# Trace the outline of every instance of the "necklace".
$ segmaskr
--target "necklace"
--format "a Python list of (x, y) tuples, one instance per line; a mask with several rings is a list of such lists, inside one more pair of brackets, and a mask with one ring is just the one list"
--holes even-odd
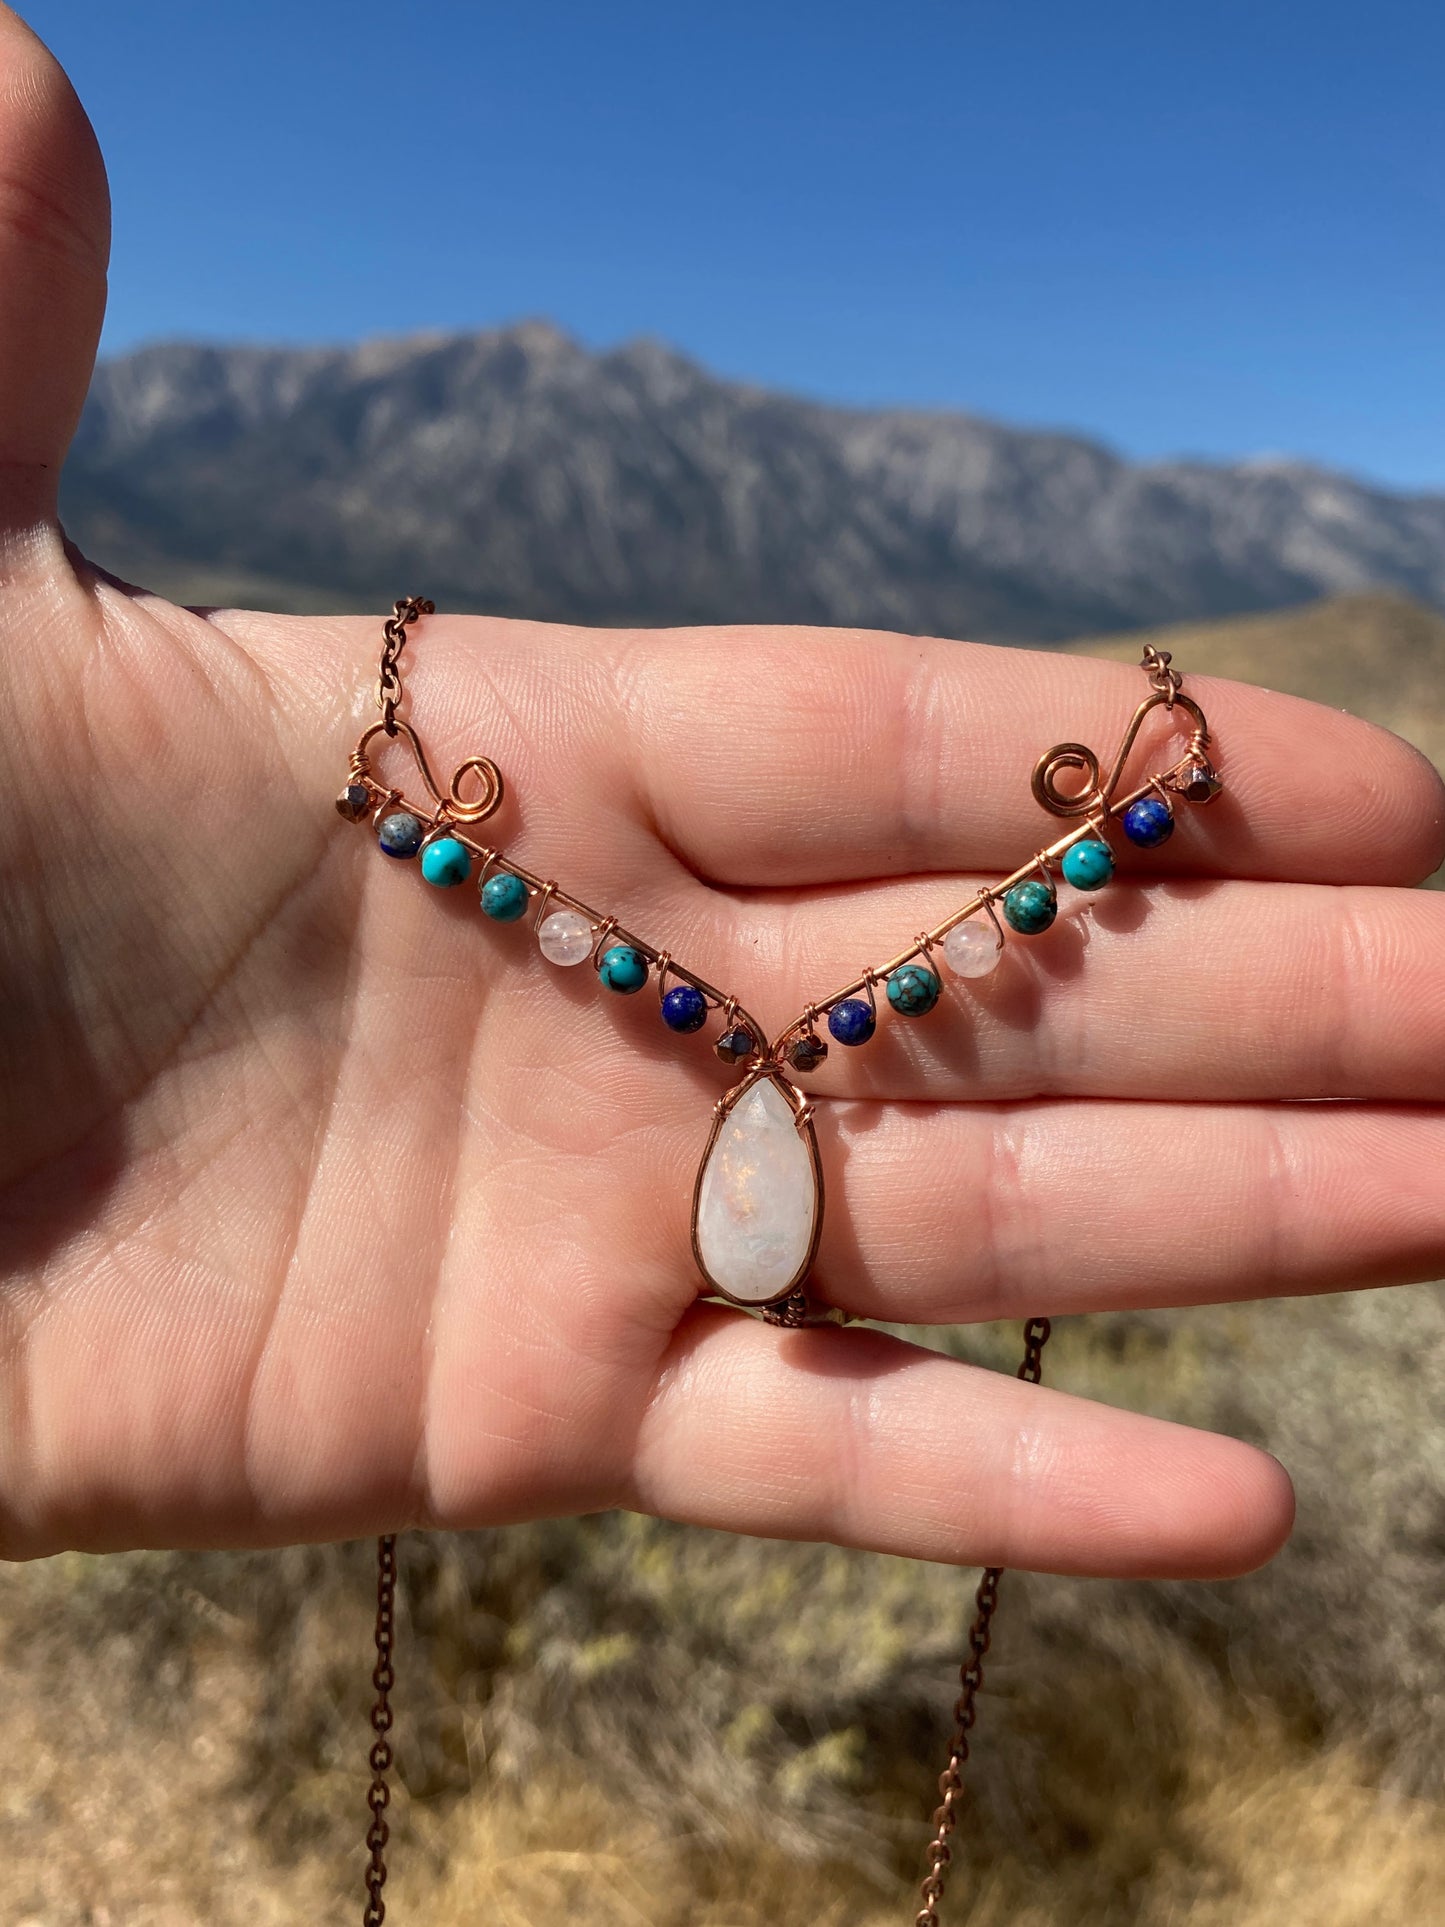
[[(372, 824), (380, 850), (394, 861), (417, 859), (425, 882), (443, 890), (475, 881), (483, 915), (505, 925), (529, 918), (542, 956), (559, 969), (589, 964), (606, 991), (630, 997), (653, 983), (665, 1027), (686, 1036), (717, 1022), (713, 1050), (739, 1077), (715, 1106), (694, 1185), (690, 1241), (705, 1293), (785, 1327), (848, 1319), (845, 1310), (816, 1303), (806, 1290), (823, 1225), (824, 1178), (810, 1102), (796, 1081), (824, 1063), (831, 1040), (846, 1050), (866, 1045), (878, 1028), (880, 985), (889, 1011), (910, 1022), (928, 1015), (943, 994), (937, 954), (962, 978), (981, 978), (994, 968), (1012, 932), (1027, 939), (1047, 932), (1058, 914), (1056, 871), (1073, 889), (1090, 894), (1108, 885), (1115, 870), (1111, 823), (1137, 848), (1158, 849), (1174, 832), (1176, 803), (1208, 804), (1222, 787), (1210, 760), (1208, 723), (1165, 652), (1148, 645), (1140, 664), (1149, 682), (1106, 772), (1090, 748), (1070, 741), (1046, 751), (1032, 772), (1033, 797), (1072, 827), (1001, 882), (987, 886), (901, 951), (805, 1008), (771, 1040), (737, 997), (719, 990), (664, 950), (478, 839), (475, 830), (501, 807), (506, 789), (500, 769), (486, 756), (469, 756), (441, 788), (415, 729), (403, 716), (402, 656), (409, 627), (435, 611), (431, 600), (400, 598), (385, 623), (375, 698), (379, 716), (358, 738), (336, 807), (347, 821)], [(988, 1567), (979, 1583), (915, 1926), (937, 1927), (1001, 1573)], [(383, 1927), (390, 1790), (396, 1536), (379, 1539), (365, 1927)], [(1125, 769), (1147, 718), (1160, 709), (1191, 724), (1186, 748), (1173, 762), (1121, 795)], [(387, 742), (408, 750), (427, 799), (419, 802), (380, 781), (373, 761)], [(1019, 1379), (1040, 1383), (1049, 1320), (1028, 1320)]]

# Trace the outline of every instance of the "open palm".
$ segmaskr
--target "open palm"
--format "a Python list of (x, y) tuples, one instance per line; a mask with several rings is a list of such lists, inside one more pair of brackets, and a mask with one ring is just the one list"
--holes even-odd
[[(379, 621), (184, 611), (99, 575), (67, 549), (54, 519), (56, 473), (86, 387), (104, 297), (105, 183), (84, 116), (40, 46), (0, 8), (0, 859), (0, 1262), (0, 1550), (277, 1541), (629, 1505), (742, 1530), (838, 1540), (940, 1558), (1116, 1572), (1233, 1572), (1270, 1554), (1290, 1524), (1288, 1480), (1255, 1449), (1002, 1379), (865, 1329), (784, 1332), (698, 1299), (687, 1231), (693, 1172), (725, 1077), (703, 1041), (668, 1034), (652, 997), (622, 999), (541, 959), (527, 925), (487, 924), (469, 892), (433, 893), (331, 809), (374, 677)], [(1445, 1250), (1438, 1158), (1445, 1145), (1445, 899), (1407, 891), (1442, 855), (1441, 787), (1428, 764), (1385, 732), (1287, 698), (1202, 684), (1229, 793), (1106, 893), (917, 1024), (885, 1023), (868, 1051), (835, 1054), (815, 1082), (831, 1207), (817, 1266), (822, 1295), (873, 1320), (929, 1322), (1189, 1302), (1433, 1275)], [(1069, 737), (1110, 750), (1140, 691), (1119, 666), (912, 639), (794, 631), (590, 632), (438, 615), (416, 632), (410, 700), (442, 767), (485, 752), (507, 773), (509, 800), (489, 828), (529, 866), (620, 917), (779, 1027), (812, 998), (894, 950), (1045, 839), (1026, 776), (1040, 749)]]

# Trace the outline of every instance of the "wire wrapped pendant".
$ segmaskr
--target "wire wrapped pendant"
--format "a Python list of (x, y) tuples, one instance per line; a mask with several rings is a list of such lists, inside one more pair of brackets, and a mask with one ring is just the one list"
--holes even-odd
[[(888, 958), (801, 1012), (770, 1041), (744, 1006), (646, 940), (476, 837), (476, 828), (500, 808), (506, 792), (501, 772), (487, 756), (468, 756), (442, 788), (414, 729), (399, 713), (404, 695), (400, 662), (408, 628), (434, 606), (416, 597), (399, 600), (385, 625), (376, 700), (382, 719), (361, 733), (335, 806), (346, 821), (372, 825), (381, 853), (401, 863), (416, 858), (431, 886), (452, 889), (474, 879), (482, 913), (500, 925), (530, 922), (542, 958), (557, 968), (591, 963), (601, 988), (631, 997), (653, 982), (662, 1023), (680, 1037), (700, 1034), (717, 1017), (714, 1052), (739, 1078), (715, 1106), (692, 1190), (691, 1242), (703, 1292), (786, 1328), (848, 1317), (844, 1311), (815, 1304), (806, 1291), (823, 1227), (824, 1180), (811, 1103), (794, 1079), (818, 1070), (829, 1054), (820, 1026), (845, 1050), (866, 1046), (877, 1032), (880, 984), (888, 1012), (909, 1023), (925, 1019), (944, 995), (935, 952), (964, 980), (987, 975), (1007, 945), (1006, 929), (1032, 941), (1051, 928), (1059, 912), (1057, 871), (1068, 886), (1088, 895), (1109, 885), (1116, 871), (1111, 826), (1139, 849), (1157, 849), (1174, 833), (1176, 801), (1207, 805), (1223, 787), (1210, 759), (1208, 723), (1163, 651), (1145, 648), (1142, 665), (1151, 687), (1131, 718), (1106, 774), (1092, 749), (1070, 741), (1046, 751), (1032, 773), (1032, 795), (1045, 810), (1075, 827)], [(990, 1567), (980, 1584), (915, 1927), (938, 1927), (970, 1735), (1002, 1572)], [(382, 1927), (389, 1788), (395, 1541), (389, 1534), (379, 1541), (376, 1692), (365, 1923)], [(1147, 719), (1158, 709), (1192, 724), (1185, 752), (1120, 795), (1125, 769)], [(408, 751), (426, 799), (418, 802), (380, 780), (375, 758), (387, 743)], [(1019, 1378), (1038, 1384), (1049, 1321), (1029, 1320)]]

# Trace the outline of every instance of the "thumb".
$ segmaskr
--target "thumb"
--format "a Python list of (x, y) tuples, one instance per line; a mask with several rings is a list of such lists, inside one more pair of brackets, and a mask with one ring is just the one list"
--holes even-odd
[(40, 41), (10, 9), (0, 2), (0, 529), (21, 527), (54, 517), (60, 466), (84, 404), (104, 310), (109, 237), (109, 202), (104, 166), (92, 128), (64, 72)]

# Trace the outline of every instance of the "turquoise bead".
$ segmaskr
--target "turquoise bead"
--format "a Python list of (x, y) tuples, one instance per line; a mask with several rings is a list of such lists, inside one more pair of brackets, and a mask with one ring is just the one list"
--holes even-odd
[(481, 907), (489, 918), (502, 922), (516, 921), (526, 913), (529, 900), (528, 888), (521, 878), (506, 872), (498, 872), (487, 878), (480, 892)]
[(1113, 853), (1109, 846), (1100, 840), (1084, 839), (1070, 847), (1063, 855), (1061, 866), (1064, 877), (1071, 886), (1081, 891), (1099, 890), (1113, 878), (1115, 867)]
[(421, 870), (426, 881), (438, 887), (453, 887), (466, 881), (471, 872), (471, 856), (465, 846), (454, 837), (447, 836), (436, 839), (425, 846), (421, 856)]
[(608, 988), (620, 994), (628, 995), (639, 991), (647, 981), (648, 971), (647, 959), (631, 945), (615, 945), (604, 951), (599, 964), (599, 977)]
[(941, 989), (940, 979), (933, 971), (923, 964), (909, 963), (901, 966), (891, 973), (885, 985), (890, 1006), (901, 1015), (917, 1016), (929, 1013), (938, 1001)]
[(1003, 905), (1005, 917), (1012, 928), (1024, 935), (1035, 935), (1047, 931), (1057, 915), (1057, 897), (1051, 886), (1040, 880), (1028, 879), (1014, 886), (1004, 895)]

